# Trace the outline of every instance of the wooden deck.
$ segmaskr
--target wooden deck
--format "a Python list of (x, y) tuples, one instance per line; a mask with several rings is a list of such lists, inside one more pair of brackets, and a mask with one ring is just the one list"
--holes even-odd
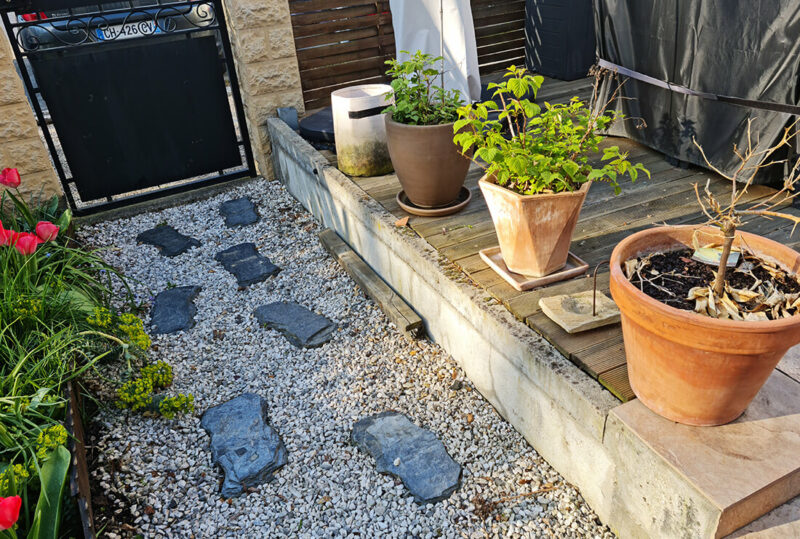
[[(629, 152), (632, 160), (644, 163), (653, 176), (649, 181), (645, 176), (635, 183), (625, 181), (622, 194), (616, 196), (607, 184), (594, 184), (587, 197), (573, 239), (571, 250), (591, 265), (586, 276), (526, 292), (517, 292), (483, 262), (478, 253), (482, 249), (497, 245), (497, 238), (484, 200), (476, 184), (483, 171), (474, 165), (471, 169), (465, 185), (472, 191), (473, 199), (463, 211), (452, 216), (433, 218), (410, 216), (408, 225), (456, 267), (452, 278), (461, 278), (465, 274), (475, 285), (485, 289), (487, 301), (499, 301), (519, 319), (550, 342), (563, 354), (624, 402), (634, 398), (628, 379), (620, 324), (572, 335), (568, 334), (543, 314), (537, 303), (541, 297), (592, 289), (591, 273), (596, 265), (608, 260), (614, 246), (627, 235), (656, 224), (686, 224), (702, 222), (693, 187), (695, 183), (703, 184), (711, 177), (711, 190), (719, 196), (730, 190), (728, 182), (702, 169), (691, 167), (687, 169), (671, 167), (659, 153), (627, 139), (609, 138), (604, 144), (616, 145)], [(398, 218), (408, 216), (396, 203), (395, 197), (401, 188), (395, 175), (366, 178), (351, 178), (356, 184)], [(742, 229), (763, 235), (796, 248), (800, 242), (800, 233), (790, 237), (791, 225), (781, 220), (756, 219), (745, 224)], [(546, 81), (538, 100), (556, 102), (567, 100), (574, 95), (587, 96), (587, 81), (579, 82)], [(746, 201), (754, 201), (770, 195), (774, 190), (763, 186), (752, 186)], [(598, 289), (608, 294), (609, 275), (607, 265), (598, 271)], [(800, 216), (800, 209), (787, 208), (783, 210)], [(329, 160), (335, 163), (335, 155), (324, 151)]]

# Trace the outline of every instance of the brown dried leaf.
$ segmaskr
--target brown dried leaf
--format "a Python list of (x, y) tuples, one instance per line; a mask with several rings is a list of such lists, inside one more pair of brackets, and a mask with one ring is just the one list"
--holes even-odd
[(704, 314), (708, 315), (708, 299), (703, 297), (697, 297), (695, 305), (695, 311), (700, 314)]
[(624, 266), (624, 270), (627, 277), (630, 280), (636, 273), (639, 263), (638, 259), (634, 258), (625, 261)]
[(755, 291), (744, 289), (739, 289), (729, 288), (728, 290), (730, 293), (731, 297), (734, 301), (742, 303), (746, 303), (755, 299), (764, 297), (760, 293)]
[(779, 291), (775, 290), (769, 295), (765, 301), (765, 304), (770, 306), (775, 307), (784, 302), (785, 298), (784, 294)]
[(744, 321), (763, 321), (769, 319), (764, 312), (748, 312), (744, 314)]
[(694, 287), (688, 292), (687, 299), (689, 300), (701, 298), (705, 298), (709, 297), (710, 288), (704, 287)]
[(408, 224), (409, 220), (409, 216), (407, 216), (400, 219), (399, 219), (395, 222), (395, 226), (400, 228), (404, 227)]

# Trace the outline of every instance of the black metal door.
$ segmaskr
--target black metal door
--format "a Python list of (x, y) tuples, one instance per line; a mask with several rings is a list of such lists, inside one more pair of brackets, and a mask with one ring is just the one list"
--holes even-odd
[(254, 174), (253, 159), (220, 0), (132, 0), (124, 1), (96, 0), (94, 5), (73, 7), (87, 0), (23, 0), (2, 15), (22, 77), (70, 206), (78, 215), (209, 184)]

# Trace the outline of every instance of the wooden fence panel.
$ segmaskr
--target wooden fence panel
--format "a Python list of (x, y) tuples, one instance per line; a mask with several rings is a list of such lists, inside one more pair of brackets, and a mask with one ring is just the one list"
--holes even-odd
[[(396, 55), (389, 0), (289, 0), (293, 29), (306, 107), (308, 110), (330, 105), (330, 91), (353, 85), (387, 81), (385, 61)], [(523, 66), (525, 41), (524, 29), (525, 11), (525, 0), (471, 0), (471, 4), (477, 42), (479, 66), (482, 74), (489, 74), (514, 64)]]
[(481, 74), (486, 75), (502, 70), (511, 65), (524, 65), (525, 59), (525, 37), (524, 33), (525, 19), (525, 0), (471, 0), (471, 4), (478, 51), (478, 61)]
[(337, 89), (358, 84), (385, 82), (385, 61), (395, 56), (395, 45), (388, 0), (290, 0), (289, 4), (306, 109), (313, 109), (329, 105), (331, 92)]

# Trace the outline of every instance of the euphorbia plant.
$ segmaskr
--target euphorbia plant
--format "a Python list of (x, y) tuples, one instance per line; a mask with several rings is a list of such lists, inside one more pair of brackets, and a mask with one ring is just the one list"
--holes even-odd
[(527, 97), (532, 94), (534, 99), (543, 82), (543, 77), (531, 75), (522, 68), (511, 66), (505, 74), (502, 82), (489, 84), (488, 89), (494, 89), (493, 98), (499, 99), (500, 104), (493, 100), (460, 107), (454, 127), (454, 140), (468, 158), (470, 149), (475, 151), (470, 158), (500, 185), (524, 195), (575, 191), (588, 181), (605, 181), (612, 185), (617, 194), (620, 190), (618, 179), (627, 173), (634, 182), (640, 172), (651, 175), (641, 163), (631, 164), (627, 152), (621, 152), (618, 146), (604, 147), (599, 164), (590, 159), (599, 152), (599, 145), (605, 137), (601, 134), (615, 122), (625, 119), (620, 112), (608, 109), (608, 105), (618, 96), (616, 91), (604, 106), (590, 108), (576, 97), (566, 104), (545, 104), (544, 109)]

